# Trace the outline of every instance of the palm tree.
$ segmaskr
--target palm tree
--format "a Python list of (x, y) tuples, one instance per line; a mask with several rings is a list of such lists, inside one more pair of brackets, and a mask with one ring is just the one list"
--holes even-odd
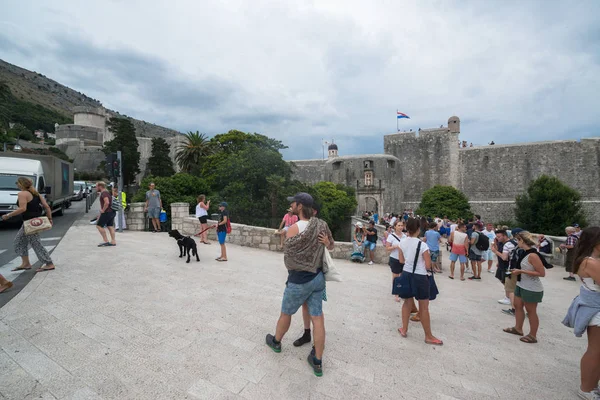
[(200, 166), (202, 158), (213, 153), (207, 136), (196, 131), (197, 132), (188, 132), (185, 136), (185, 142), (178, 147), (176, 157), (176, 161), (182, 171), (189, 173), (196, 169)]

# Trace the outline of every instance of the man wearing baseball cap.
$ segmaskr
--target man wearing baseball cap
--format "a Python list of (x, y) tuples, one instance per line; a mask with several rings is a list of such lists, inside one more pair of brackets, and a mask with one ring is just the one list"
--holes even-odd
[(333, 249), (333, 237), (326, 222), (318, 218), (313, 218), (313, 198), (309, 194), (301, 192), (289, 199), (293, 213), (299, 216), (299, 221), (290, 226), (286, 234), (286, 239), (284, 251), (284, 262), (288, 272), (288, 278), (283, 296), (280, 316), (276, 328), (275, 335), (266, 334), (266, 344), (274, 351), (278, 353), (282, 350), (281, 341), (290, 327), (292, 315), (296, 313), (305, 302), (313, 325), (314, 333), (314, 346), (307, 358), (308, 362), (316, 376), (322, 376), (322, 358), (325, 340), (325, 330), (322, 303), (325, 287), (325, 280), (322, 270), (325, 247)]
[(227, 225), (229, 221), (229, 213), (227, 209), (228, 204), (224, 201), (219, 204), (219, 209), (220, 213), (218, 225), (213, 226), (217, 228), (217, 236), (219, 244), (220, 244), (221, 254), (216, 260), (222, 262), (227, 261), (227, 255), (225, 243), (226, 238), (227, 234)]

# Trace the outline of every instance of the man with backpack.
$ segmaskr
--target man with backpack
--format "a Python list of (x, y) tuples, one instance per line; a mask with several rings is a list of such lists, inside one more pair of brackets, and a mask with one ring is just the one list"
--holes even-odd
[(472, 280), (481, 280), (482, 263), (482, 259), (483, 253), (489, 249), (489, 238), (482, 233), (481, 232), (483, 228), (481, 223), (473, 223), (473, 232), (470, 237), (469, 258), (473, 271), (473, 276), (467, 279)]
[[(492, 244), (492, 251), (498, 258), (498, 267), (499, 271), (496, 275), (504, 285), (505, 293), (505, 298), (497, 301), (501, 304), (512, 306), (510, 308), (502, 311), (504, 313), (513, 316), (515, 315), (514, 304), (514, 293), (517, 281), (517, 275), (510, 274), (511, 266), (511, 259), (518, 259), (518, 255), (514, 254), (519, 250), (515, 239), (509, 240), (506, 230), (501, 229), (496, 231), (496, 235), (497, 243)], [(513, 232), (517, 233), (523, 230), (519, 228), (515, 228)]]

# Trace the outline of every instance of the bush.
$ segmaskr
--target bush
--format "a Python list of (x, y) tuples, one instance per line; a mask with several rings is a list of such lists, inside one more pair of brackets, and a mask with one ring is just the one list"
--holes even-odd
[[(203, 179), (186, 173), (178, 173), (170, 177), (154, 177), (150, 176), (143, 179), (141, 183), (140, 188), (136, 194), (132, 197), (132, 202), (145, 202), (145, 194), (150, 183), (155, 182), (156, 189), (160, 191), (163, 207), (170, 217), (170, 204), (178, 202), (186, 202), (190, 204), (190, 211), (195, 210), (197, 196), (203, 193), (208, 195), (209, 186)], [(211, 208), (216, 209), (217, 204), (211, 204)]]
[(522, 228), (532, 232), (553, 235), (564, 235), (564, 227), (577, 223), (582, 227), (586, 225), (580, 200), (581, 196), (578, 192), (561, 182), (558, 178), (543, 175), (531, 183), (524, 194), (516, 197), (516, 217)]
[(81, 171), (83, 172), (76, 171), (74, 174), (74, 180), (90, 181), (93, 182), (102, 181), (105, 177), (106, 173), (99, 171), (90, 172), (86, 171)]
[(327, 222), (334, 237), (341, 237), (343, 234), (344, 224), (356, 209), (357, 205), (354, 189), (343, 185), (337, 185), (331, 182), (319, 182), (308, 190), (313, 196), (316, 202), (320, 203), (321, 207), (319, 217)]
[(446, 186), (437, 185), (424, 192), (419, 206), (415, 212), (419, 215), (433, 217), (437, 216), (441, 218), (445, 216), (453, 220), (460, 218), (467, 219), (473, 216), (468, 199), (461, 191), (451, 186)]

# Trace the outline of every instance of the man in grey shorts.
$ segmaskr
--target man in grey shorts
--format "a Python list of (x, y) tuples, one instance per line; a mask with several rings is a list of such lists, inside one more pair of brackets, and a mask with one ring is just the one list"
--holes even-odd
[(159, 191), (155, 189), (155, 183), (150, 183), (149, 189), (146, 193), (145, 212), (147, 212), (148, 216), (151, 220), (154, 228), (154, 232), (161, 232), (159, 219), (162, 207), (162, 202)]

